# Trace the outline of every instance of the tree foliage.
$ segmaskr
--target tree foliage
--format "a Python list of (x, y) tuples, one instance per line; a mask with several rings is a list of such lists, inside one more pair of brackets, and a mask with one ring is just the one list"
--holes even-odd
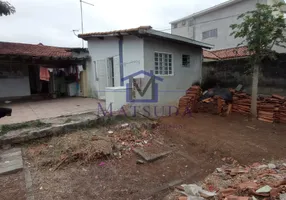
[(284, 47), (286, 40), (284, 33), (286, 27), (283, 13), (281, 7), (286, 4), (278, 3), (273, 5), (261, 4), (257, 4), (255, 10), (246, 12), (238, 17), (238, 21), (243, 21), (239, 24), (235, 24), (231, 25), (233, 32), (230, 34), (237, 38), (242, 38), (243, 40), (238, 46), (242, 45), (247, 45), (250, 56), (250, 60), (252, 64), (252, 88), (251, 107), (251, 111), (252, 115), (257, 116), (257, 99), (258, 95), (259, 75), (263, 59), (267, 57), (270, 58), (276, 58), (273, 48), (275, 45)]
[(251, 58), (255, 63), (259, 63), (266, 57), (272, 58), (276, 56), (273, 50), (272, 50), (274, 45), (286, 47), (283, 45), (286, 41), (286, 39), (284, 35), (284, 31), (286, 27), (283, 14), (281, 11), (281, 6), (286, 4), (278, 3), (271, 6), (264, 4), (256, 4), (256, 10), (250, 11), (243, 14), (238, 17), (238, 19), (243, 21), (239, 24), (232, 24), (231, 27), (233, 31), (231, 34), (236, 38), (243, 38), (243, 42), (237, 45), (239, 46), (245, 43), (248, 47), (248, 51), (252, 54)]
[(6, 16), (12, 14), (16, 13), (15, 12), (15, 9), (9, 2), (5, 1), (0, 1), (0, 16), (4, 15)]

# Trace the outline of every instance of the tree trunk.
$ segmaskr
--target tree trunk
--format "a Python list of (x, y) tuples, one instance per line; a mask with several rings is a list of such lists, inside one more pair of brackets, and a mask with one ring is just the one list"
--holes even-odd
[(251, 109), (251, 114), (256, 117), (257, 117), (257, 104), (258, 90), (259, 74), (259, 66), (260, 68), (259, 64), (254, 64), (253, 70), (252, 85), (252, 92)]

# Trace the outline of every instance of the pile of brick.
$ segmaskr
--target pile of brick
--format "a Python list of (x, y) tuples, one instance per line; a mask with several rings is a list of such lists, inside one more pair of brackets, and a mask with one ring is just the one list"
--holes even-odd
[(198, 86), (192, 86), (186, 91), (186, 95), (180, 98), (179, 103), (179, 112), (180, 114), (184, 114), (189, 110), (193, 111), (193, 113), (196, 109), (196, 104), (198, 101), (198, 99), (201, 95), (202, 91), (200, 87)]
[(286, 112), (285, 105), (286, 107), (285, 99), (286, 98), (279, 95), (272, 95), (271, 97), (261, 98), (259, 99), (258, 104), (258, 119), (262, 121), (269, 122), (278, 122), (285, 123), (286, 121)]
[(232, 112), (236, 112), (242, 114), (250, 114), (251, 102), (251, 96), (247, 94), (242, 92), (238, 92), (232, 89), (230, 89), (233, 95), (233, 101), (232, 108)]
[[(186, 95), (181, 98), (179, 102), (179, 114), (186, 114), (186, 111), (199, 112), (205, 112), (214, 114), (224, 114), (227, 110), (227, 105), (224, 100), (219, 97), (215, 96), (210, 98), (205, 99), (199, 102), (198, 101), (202, 93), (201, 87), (197, 86), (193, 86), (186, 91)], [(258, 97), (257, 103), (258, 105), (257, 109), (258, 111), (257, 116), (259, 120), (266, 122), (271, 122), (271, 123), (275, 122), (286, 123), (286, 98), (279, 95), (274, 94), (270, 97)], [(246, 93), (237, 91), (231, 88), (230, 90), (233, 96), (232, 108), (231, 111), (234, 112), (246, 115), (249, 115), (251, 112), (251, 96)]]

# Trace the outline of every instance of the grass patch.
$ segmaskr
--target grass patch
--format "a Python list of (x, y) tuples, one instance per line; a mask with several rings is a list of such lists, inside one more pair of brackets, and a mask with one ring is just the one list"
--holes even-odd
[(0, 128), (1, 130), (0, 135), (3, 135), (10, 131), (12, 131), (22, 129), (33, 127), (36, 128), (48, 127), (52, 124), (48, 123), (45, 123), (39, 120), (35, 120), (37, 121), (33, 121), (21, 123), (12, 124), (4, 125), (1, 127)]

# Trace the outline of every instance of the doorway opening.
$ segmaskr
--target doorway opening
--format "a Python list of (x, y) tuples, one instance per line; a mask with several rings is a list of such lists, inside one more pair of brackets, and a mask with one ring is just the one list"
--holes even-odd
[(109, 57), (111, 58), (108, 58), (108, 68), (107, 66), (108, 72), (108, 86), (110, 87), (114, 87), (115, 85), (115, 78), (114, 73), (115, 75), (114, 70), (114, 64), (113, 57)]

